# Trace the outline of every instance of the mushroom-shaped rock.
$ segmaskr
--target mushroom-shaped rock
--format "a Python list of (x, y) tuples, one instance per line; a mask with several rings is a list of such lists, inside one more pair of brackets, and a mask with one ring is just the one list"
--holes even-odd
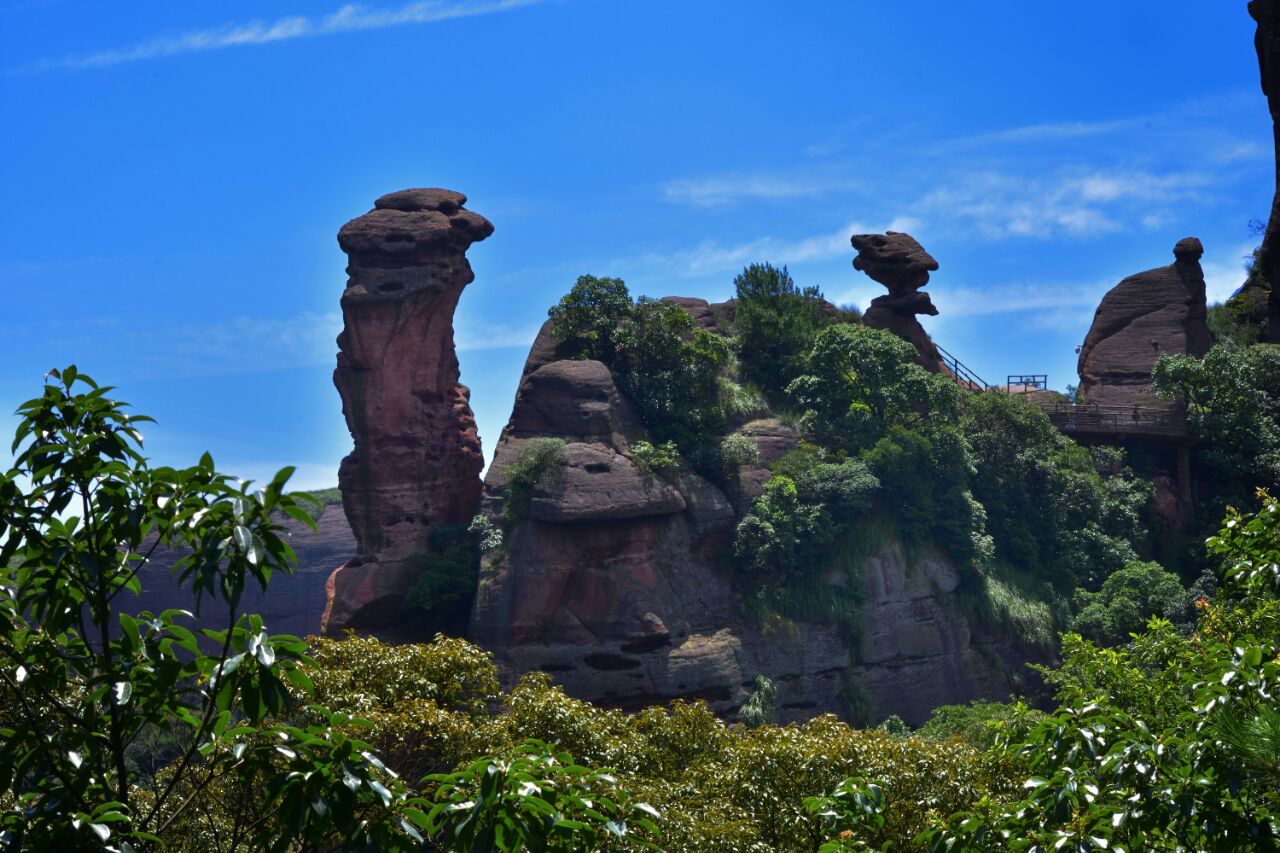
[(853, 262), (854, 267), (889, 289), (889, 294), (873, 299), (863, 316), (863, 323), (869, 327), (888, 330), (912, 343), (918, 351), (917, 362), (931, 372), (947, 372), (944, 362), (936, 347), (916, 318), (919, 314), (936, 315), (938, 311), (927, 294), (919, 290), (928, 283), (930, 273), (938, 269), (938, 262), (909, 234), (889, 231), (884, 234), (853, 235), (850, 242), (859, 253)]
[(345, 224), (338, 234), (339, 245), (349, 256), (347, 285), (341, 299), (344, 321), (334, 379), (355, 447), (338, 469), (345, 511), (357, 543), (357, 555), (330, 577), (322, 630), (385, 628), (398, 617), (403, 595), (416, 580), (434, 527), (468, 521), (478, 509), (483, 459), (467, 390), (460, 382), (451, 320), (463, 288), (475, 278), (464, 253), (470, 245), (492, 234), (492, 224), (464, 207), (464, 195), (443, 189), (409, 189), (380, 197), (371, 211)]

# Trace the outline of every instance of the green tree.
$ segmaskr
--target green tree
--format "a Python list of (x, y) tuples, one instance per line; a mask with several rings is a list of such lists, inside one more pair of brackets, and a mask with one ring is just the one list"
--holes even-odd
[[(314, 707), (307, 722), (299, 720), (296, 696), (306, 696), (310, 684), (304, 643), (294, 637), (269, 635), (259, 617), (242, 612), (241, 598), (248, 583), (265, 587), (276, 572), (292, 570), (296, 559), (281, 521), (286, 516), (310, 524), (310, 515), (285, 488), (292, 469), (284, 469), (260, 490), (217, 472), (207, 453), (190, 469), (152, 468), (140, 453), (139, 425), (151, 419), (133, 414), (74, 366), (50, 373), (41, 395), (20, 406), (13, 467), (0, 475), (0, 787), (0, 843), (8, 850), (136, 850), (174, 841), (180, 827), (196, 821), (208, 798), (233, 791), (219, 825), (203, 827), (229, 846), (278, 851), (329, 845), (351, 848), (411, 849), (419, 832), (407, 819), (406, 794), (365, 743), (340, 732), (353, 718)], [(194, 594), (202, 628), (183, 610), (129, 615), (127, 600), (141, 591), (139, 570), (160, 546), (184, 550), (173, 571)], [(154, 773), (138, 757), (137, 748), (160, 732), (173, 744), (172, 759)]]
[(633, 304), (625, 283), (620, 279), (585, 275), (578, 278), (571, 290), (549, 312), (553, 332), (560, 340), (574, 343), (582, 357), (610, 362), (614, 354), (614, 334), (621, 323), (631, 316)]
[(1208, 548), (1222, 563), (1224, 582), (1216, 601), (1201, 601), (1194, 633), (1188, 638), (1165, 619), (1152, 618), (1146, 631), (1126, 646), (1108, 650), (1075, 635), (1064, 636), (1062, 667), (1043, 671), (1061, 705), (1023, 738), (996, 746), (997, 750), (1025, 762), (1029, 776), (1016, 796), (979, 798), (968, 811), (934, 819), (934, 826), (917, 840), (931, 850), (1198, 850), (1235, 851), (1276, 849), (1280, 841), (1280, 719), (1274, 692), (1280, 669), (1280, 503), (1263, 492), (1257, 514), (1231, 514)]
[(1071, 628), (1086, 638), (1103, 645), (1115, 645), (1127, 641), (1132, 633), (1140, 632), (1153, 615), (1173, 621), (1182, 617), (1187, 603), (1187, 593), (1176, 574), (1166, 571), (1158, 563), (1133, 561), (1109, 575), (1098, 592), (1076, 589), (1074, 605), (1077, 611)]
[(763, 389), (766, 395), (777, 402), (783, 402), (782, 391), (802, 372), (807, 354), (820, 330), (834, 321), (834, 316), (824, 310), (820, 292), (816, 287), (798, 288), (785, 267), (780, 269), (766, 263), (749, 265), (734, 280), (736, 300), (733, 324), (735, 343), (744, 379)]
[(792, 382), (787, 390), (802, 409), (801, 428), (824, 448), (854, 451), (873, 445), (890, 425), (915, 426), (930, 418), (958, 420), (961, 391), (956, 383), (927, 371), (914, 362), (916, 352), (912, 345), (888, 331), (841, 323), (821, 331), (809, 353), (804, 373)]
[(1228, 505), (1246, 502), (1253, 489), (1280, 483), (1280, 345), (1264, 344), (1242, 347), (1231, 344), (1217, 344), (1202, 358), (1186, 355), (1164, 355), (1153, 367), (1153, 385), (1163, 397), (1185, 399), (1190, 427), (1208, 442), (1206, 447), (1196, 450), (1195, 461), (1203, 480), (1214, 484), (1209, 508), (1210, 518), (1220, 516)]
[(616, 331), (617, 356), (613, 366), (620, 388), (636, 406), (650, 431), (659, 442), (672, 441), (687, 455), (706, 444), (725, 425), (718, 378), (729, 357), (728, 344), (723, 337), (697, 327), (689, 313), (678, 305), (642, 297), (636, 304), (630, 321)]

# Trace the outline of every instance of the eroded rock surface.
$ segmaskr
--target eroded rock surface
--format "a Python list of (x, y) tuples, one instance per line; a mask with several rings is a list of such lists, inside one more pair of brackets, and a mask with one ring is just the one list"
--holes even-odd
[[(573, 696), (631, 710), (677, 698), (706, 700), (717, 713), (734, 716), (762, 672), (777, 685), (779, 719), (792, 721), (828, 711), (846, 716), (858, 710), (877, 719), (893, 713), (919, 724), (935, 704), (1007, 697), (1026, 654), (1005, 640), (973, 628), (949, 592), (957, 587), (959, 571), (939, 555), (910, 561), (900, 543), (890, 542), (870, 556), (860, 581), (865, 585), (865, 629), (861, 643), (834, 625), (802, 622), (763, 625), (744, 616), (733, 573), (724, 563), (738, 516), (723, 490), (688, 468), (653, 474), (636, 462), (631, 448), (650, 437), (602, 362), (557, 359), (558, 345), (546, 329), (533, 346), (511, 417), (485, 479), (484, 511), (497, 521), (502, 512), (510, 469), (529, 440), (555, 436), (567, 442), (561, 457), (541, 476), (501, 549), (485, 554), (471, 628), (471, 638), (493, 651), (508, 682), (534, 669), (547, 672)], [(783, 422), (765, 417), (738, 430), (757, 445), (762, 465), (742, 468), (740, 491), (757, 490), (769, 475), (767, 467), (795, 447), (799, 436)], [(717, 328), (726, 306), (672, 298), (707, 328)], [(829, 580), (835, 586), (851, 582), (842, 574)]]
[(1106, 294), (1099, 306), (1079, 356), (1080, 391), (1087, 402), (1108, 406), (1173, 409), (1173, 404), (1157, 398), (1151, 388), (1151, 371), (1159, 355), (1184, 353), (1201, 356), (1210, 348), (1211, 340), (1206, 321), (1205, 281), (1199, 260), (1204, 250), (1198, 238), (1185, 238), (1174, 247), (1175, 263), (1126, 278)]
[(930, 274), (939, 268), (938, 262), (909, 234), (889, 231), (884, 234), (853, 235), (851, 242), (858, 254), (853, 263), (854, 268), (865, 273), (872, 279), (888, 288), (889, 294), (873, 299), (863, 316), (863, 323), (869, 327), (888, 330), (912, 343), (919, 353), (917, 362), (932, 372), (948, 372), (936, 347), (917, 319), (917, 315), (937, 315), (938, 311), (927, 294), (920, 290), (928, 283)]
[(1280, 0), (1249, 0), (1248, 11), (1257, 23), (1255, 45), (1259, 64), (1261, 87), (1267, 99), (1273, 126), (1276, 188), (1273, 197), (1273, 204), (1259, 259), (1264, 278), (1269, 282), (1267, 341), (1280, 344)]
[(397, 618), (403, 593), (416, 581), (431, 530), (438, 524), (466, 522), (478, 508), (483, 461), (467, 389), (460, 383), (451, 321), (462, 289), (475, 278), (464, 253), (471, 244), (489, 236), (494, 229), (486, 219), (464, 208), (465, 195), (442, 189), (409, 189), (380, 197), (372, 211), (343, 225), (337, 241), (349, 257), (348, 282), (341, 299), (344, 321), (334, 379), (355, 447), (340, 465), (339, 478), (346, 513), (357, 543), (357, 555), (333, 573), (328, 582), (324, 631), (378, 628)]

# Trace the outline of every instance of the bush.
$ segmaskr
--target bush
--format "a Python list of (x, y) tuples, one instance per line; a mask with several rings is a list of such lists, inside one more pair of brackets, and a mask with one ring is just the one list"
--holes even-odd
[(733, 433), (721, 439), (719, 446), (719, 452), (722, 463), (727, 472), (735, 472), (744, 465), (760, 465), (760, 458), (758, 444), (748, 436), (738, 433)]
[(534, 487), (562, 459), (566, 443), (561, 438), (537, 437), (526, 440), (521, 446), (516, 459), (506, 470), (507, 483), (503, 494), (502, 525), (507, 531), (520, 519), (526, 516)]
[(796, 286), (785, 267), (778, 269), (766, 263), (749, 265), (735, 280), (736, 304), (734, 314), (735, 347), (738, 354), (744, 379), (757, 385), (778, 402), (784, 402), (783, 391), (802, 371), (806, 356), (820, 330), (834, 321), (824, 310), (820, 292), (814, 287), (802, 289)]
[(425, 558), (420, 576), (405, 596), (404, 607), (413, 612), (415, 626), (424, 634), (431, 635), (440, 632), (458, 634), (465, 633), (478, 579), (480, 551), (465, 526), (460, 525), (441, 525), (432, 530), (428, 543), (429, 553)]
[(681, 463), (681, 457), (678, 449), (674, 442), (668, 442), (658, 446), (646, 441), (638, 441), (631, 445), (631, 459), (638, 467), (647, 472), (657, 474), (664, 474), (677, 471)]
[[(0, 842), (9, 850), (126, 850), (158, 844), (280, 851), (305, 847), (416, 849), (412, 810), (405, 789), (351, 730), (359, 721), (316, 704), (301, 721), (297, 707), (313, 693), (304, 643), (295, 637), (269, 635), (260, 617), (239, 610), (248, 583), (265, 589), (274, 573), (292, 571), (296, 559), (281, 518), (311, 523), (299, 496), (284, 492), (292, 469), (282, 469), (261, 490), (217, 472), (208, 453), (190, 469), (152, 468), (141, 454), (137, 425), (144, 422), (73, 366), (49, 373), (41, 396), (22, 404), (15, 442), (16, 464), (0, 476), (0, 654), (5, 660), (0, 690)], [(181, 551), (173, 572), (195, 592), (198, 618), (179, 610), (131, 615), (126, 601), (141, 594), (140, 566), (160, 546)], [(160, 761), (139, 761), (139, 746), (162, 745)]]
[(1101, 645), (1114, 645), (1128, 641), (1130, 634), (1141, 631), (1153, 615), (1174, 621), (1182, 615), (1186, 605), (1187, 593), (1176, 574), (1165, 571), (1158, 563), (1134, 561), (1108, 576), (1097, 593), (1077, 588), (1073, 602), (1077, 612), (1072, 623), (1072, 630)]
[(775, 578), (804, 576), (819, 569), (820, 559), (832, 537), (832, 524), (824, 506), (801, 502), (794, 480), (776, 475), (765, 484), (764, 494), (755, 500), (750, 510), (738, 524), (734, 542), (734, 551), (740, 567), (748, 573)]

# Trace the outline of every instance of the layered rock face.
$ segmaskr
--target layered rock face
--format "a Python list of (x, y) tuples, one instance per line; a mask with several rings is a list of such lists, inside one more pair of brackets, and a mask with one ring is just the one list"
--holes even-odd
[(343, 225), (337, 240), (349, 257), (347, 286), (341, 298), (344, 321), (334, 379), (355, 448), (342, 462), (339, 473), (345, 511), (357, 544), (357, 555), (330, 575), (322, 627), (326, 632), (384, 627), (398, 616), (402, 595), (416, 580), (432, 529), (439, 524), (466, 522), (478, 508), (483, 460), (466, 388), (460, 384), (451, 319), (463, 288), (475, 278), (465, 255), (468, 246), (491, 235), (493, 227), (485, 218), (464, 209), (464, 195), (443, 189), (411, 189), (377, 198), (374, 210)]
[(1158, 399), (1151, 388), (1151, 370), (1160, 355), (1184, 353), (1201, 357), (1210, 348), (1211, 340), (1206, 323), (1205, 281), (1199, 260), (1204, 251), (1198, 238), (1185, 238), (1174, 247), (1175, 264), (1128, 277), (1106, 294), (1099, 306), (1079, 356), (1080, 391), (1087, 402), (1108, 406), (1155, 408), (1173, 408), (1173, 404)]
[[(602, 362), (558, 359), (555, 340), (546, 329), (532, 348), (512, 414), (484, 483), (483, 512), (497, 519), (506, 498), (509, 471), (530, 439), (553, 437), (566, 441), (562, 455), (536, 482), (520, 520), (509, 530), (503, 548), (485, 554), (471, 628), (472, 639), (494, 651), (507, 680), (536, 669), (547, 672), (573, 696), (628, 709), (680, 698), (705, 700), (717, 713), (732, 716), (748, 696), (756, 674), (765, 673), (777, 685), (779, 718), (792, 721), (828, 711), (844, 715), (860, 703), (875, 719), (895, 713), (918, 725), (936, 704), (1008, 696), (1014, 674), (1026, 657), (1006, 639), (973, 627), (954, 601), (940, 594), (956, 589), (959, 571), (937, 553), (909, 561), (901, 543), (889, 542), (869, 556), (863, 571), (865, 627), (860, 645), (829, 624), (792, 622), (766, 629), (743, 616), (732, 573), (723, 563), (737, 520), (731, 501), (719, 488), (687, 468), (655, 474), (638, 465), (631, 448), (650, 436)], [(762, 418), (738, 430), (757, 444), (762, 463), (771, 463), (796, 445), (796, 432), (779, 421)], [(704, 327), (714, 329), (725, 308), (695, 301), (685, 306)], [(740, 474), (742, 498), (755, 494), (769, 473), (765, 467), (746, 466)], [(833, 586), (849, 583), (843, 574), (827, 579)]]
[(1260, 255), (1260, 261), (1264, 275), (1271, 286), (1268, 302), (1268, 320), (1267, 341), (1280, 344), (1280, 0), (1249, 0), (1248, 11), (1257, 23), (1255, 46), (1258, 57), (1262, 90), (1267, 99), (1273, 126), (1274, 147), (1276, 163), (1276, 188), (1271, 212)]
[(853, 235), (851, 242), (858, 254), (853, 263), (854, 268), (865, 273), (872, 279), (888, 288), (890, 294), (873, 299), (863, 316), (863, 323), (870, 327), (888, 330), (912, 343), (918, 351), (918, 363), (932, 372), (947, 372), (942, 359), (931, 339), (915, 317), (921, 314), (933, 316), (939, 314), (928, 294), (920, 290), (928, 283), (931, 272), (939, 268), (938, 262), (910, 235), (899, 232), (880, 234)]

